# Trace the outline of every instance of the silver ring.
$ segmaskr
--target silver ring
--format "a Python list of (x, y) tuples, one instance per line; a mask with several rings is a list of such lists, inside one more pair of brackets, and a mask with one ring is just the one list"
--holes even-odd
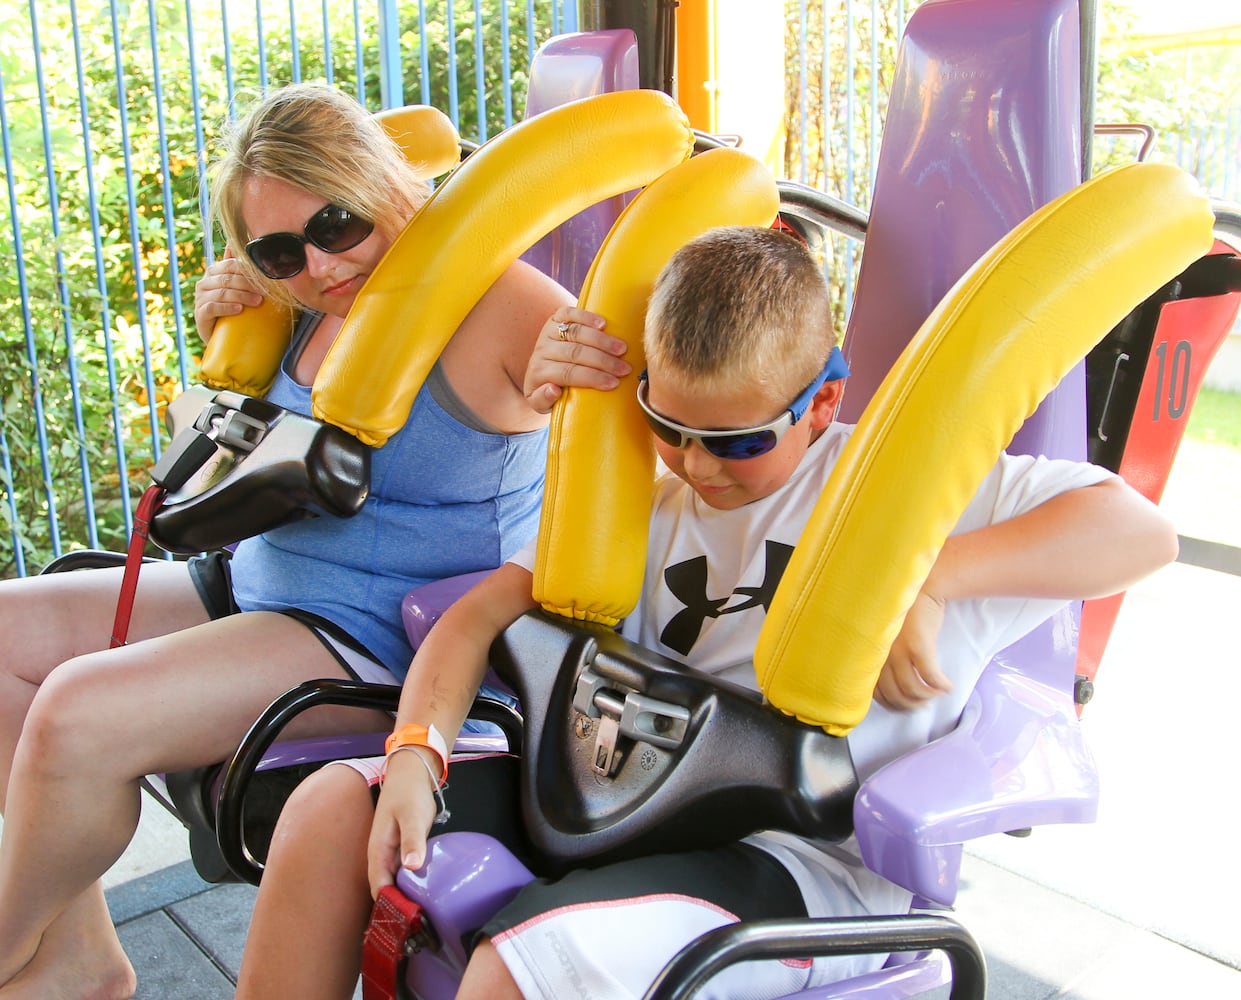
[(567, 341), (570, 339), (568, 335), (570, 324), (565, 322), (558, 322), (557, 327), (560, 341)]

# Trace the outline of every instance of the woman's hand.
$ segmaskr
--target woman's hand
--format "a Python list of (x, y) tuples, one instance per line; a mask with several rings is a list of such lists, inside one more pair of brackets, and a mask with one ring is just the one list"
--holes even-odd
[(625, 342), (604, 332), (605, 320), (596, 314), (573, 307), (562, 307), (555, 311), (540, 331), (528, 364), (524, 384), (524, 394), (531, 407), (538, 413), (547, 414), (560, 397), (565, 387), (572, 386), (609, 390), (618, 386), (620, 378), (630, 373), (631, 367), (621, 356), (628, 350)]
[(224, 256), (209, 266), (195, 286), (194, 316), (197, 330), (204, 343), (208, 341), (218, 318), (238, 314), (246, 307), (255, 307), (262, 304), (264, 297), (251, 282), (241, 263), (232, 252), (230, 248), (226, 248)]
[(940, 669), (937, 656), (937, 642), (944, 618), (944, 602), (923, 590), (918, 595), (907, 615), (878, 678), (873, 698), (881, 705), (893, 711), (909, 711), (920, 707), (931, 700), (951, 691), (952, 685)]
[(425, 863), (427, 835), (438, 813), (431, 775), (420, 750), (408, 749), (393, 755), (387, 762), (386, 775), (377, 806), (368, 846), (368, 874), (372, 895), (376, 897), (382, 887), (393, 884), (399, 867), (417, 870)]

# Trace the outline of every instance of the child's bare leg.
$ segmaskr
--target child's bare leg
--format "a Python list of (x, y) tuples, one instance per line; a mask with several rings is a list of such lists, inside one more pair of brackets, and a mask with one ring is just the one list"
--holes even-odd
[(473, 951), (457, 995), (457, 1000), (522, 1000), (522, 996), (502, 960), (488, 939), (482, 939)]
[(286, 803), (277, 825), (249, 929), (236, 994), (238, 1000), (284, 996), (303, 998), (349, 998), (360, 973), (362, 940), (372, 908), (367, 872), (367, 843), (374, 813), (370, 790), (360, 774), (345, 766), (329, 766), (304, 781)]
[[(32, 702), (10, 776), (4, 837), (0, 847), (0, 982), (7, 983), (32, 959), (52, 921), (111, 866), (131, 838), (138, 818), (139, 778), (146, 773), (179, 770), (226, 758), (256, 717), (274, 697), (306, 678), (343, 675), (339, 667), (309, 630), (286, 616), (257, 613), (239, 615), (118, 649), (89, 654), (56, 668)], [(290, 731), (342, 732), (359, 726), (357, 710), (329, 709), (307, 717)], [(47, 983), (44, 995), (56, 996), (56, 984)]]

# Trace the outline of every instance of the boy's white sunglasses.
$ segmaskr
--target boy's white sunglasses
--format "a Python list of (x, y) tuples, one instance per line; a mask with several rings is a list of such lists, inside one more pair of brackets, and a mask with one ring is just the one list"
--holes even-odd
[(745, 460), (766, 454), (775, 448), (787, 430), (803, 416), (816, 394), (825, 382), (843, 379), (849, 375), (848, 365), (838, 347), (834, 347), (822, 370), (780, 416), (765, 424), (743, 429), (711, 431), (688, 427), (669, 420), (651, 408), (647, 399), (649, 383), (645, 369), (639, 376), (637, 398), (652, 431), (661, 441), (681, 450), (696, 441), (710, 455), (723, 460)]

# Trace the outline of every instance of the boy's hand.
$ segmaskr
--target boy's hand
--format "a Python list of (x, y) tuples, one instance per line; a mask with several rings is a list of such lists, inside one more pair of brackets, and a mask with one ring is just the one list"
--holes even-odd
[(407, 750), (393, 755), (387, 762), (387, 772), (376, 810), (368, 846), (368, 875), (373, 896), (384, 886), (393, 884), (399, 868), (419, 869), (425, 861), (427, 835), (438, 812), (428, 771), (417, 750)]
[(874, 694), (874, 700), (889, 710), (906, 711), (915, 709), (935, 698), (951, 691), (952, 685), (940, 669), (937, 660), (937, 640), (944, 618), (944, 602), (924, 591), (920, 591), (904, 622), (878, 678)]
[(605, 390), (613, 389), (633, 369), (621, 357), (627, 350), (627, 343), (603, 332), (605, 320), (594, 313), (571, 307), (557, 309), (544, 325), (536, 341), (527, 369), (523, 390), (529, 404), (538, 413), (548, 413), (567, 386), (587, 387)]

